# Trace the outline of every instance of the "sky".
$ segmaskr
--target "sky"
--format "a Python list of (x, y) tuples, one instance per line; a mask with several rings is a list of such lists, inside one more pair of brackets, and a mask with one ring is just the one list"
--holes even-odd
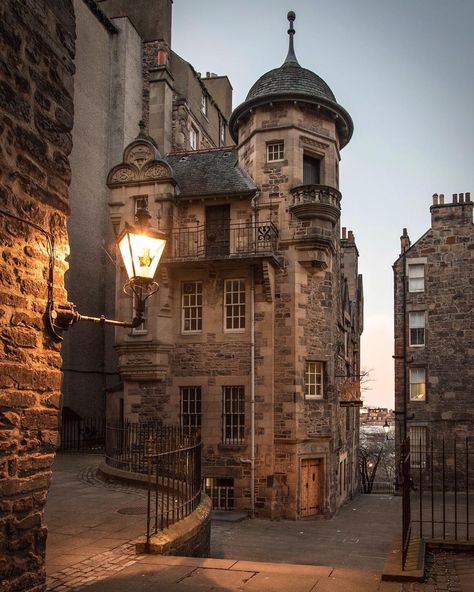
[(363, 394), (366, 405), (393, 408), (393, 264), (400, 251), (399, 237), (406, 226), (413, 244), (430, 226), (430, 208), (433, 193), (453, 194), (474, 190), (474, 66), (474, 0), (243, 0), (173, 0), (173, 49), (204, 75), (208, 71), (228, 76), (234, 89), (233, 108), (244, 101), (249, 89), (262, 74), (281, 65), (286, 57), (288, 42), (286, 14), (290, 10), (295, 11), (295, 51), (300, 65), (315, 72), (327, 82), (341, 105), (352, 115), (355, 135), (341, 153), (340, 188), (342, 195), (342, 225), (353, 230), (360, 255), (358, 271), (364, 275), (365, 322), (361, 351), (363, 368), (370, 371), (370, 380)]

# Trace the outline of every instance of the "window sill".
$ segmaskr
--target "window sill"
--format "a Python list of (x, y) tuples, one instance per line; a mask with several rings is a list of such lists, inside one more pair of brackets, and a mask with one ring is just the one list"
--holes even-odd
[(240, 451), (246, 448), (246, 444), (245, 443), (237, 444), (233, 444), (219, 443), (218, 445), (218, 449), (222, 451)]

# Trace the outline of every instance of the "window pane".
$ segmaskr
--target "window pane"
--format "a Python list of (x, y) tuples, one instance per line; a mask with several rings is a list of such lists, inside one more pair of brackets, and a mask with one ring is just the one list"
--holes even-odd
[(420, 292), (424, 291), (424, 264), (408, 264), (409, 292)]
[(226, 330), (240, 330), (245, 329), (246, 298), (245, 289), (245, 280), (226, 280), (225, 285), (225, 294), (224, 298), (225, 306), (225, 320), (224, 325)]
[(183, 429), (190, 431), (201, 427), (201, 387), (180, 387), (181, 409), (181, 422)]
[(412, 467), (421, 467), (425, 469), (426, 463), (427, 430), (425, 426), (410, 426), (409, 430), (410, 446), (410, 463)]
[(410, 401), (424, 401), (426, 397), (426, 374), (424, 368), (411, 368), (409, 372), (410, 376)]
[(276, 161), (284, 159), (284, 145), (282, 141), (277, 143), (267, 144), (267, 161)]
[(202, 282), (185, 282), (182, 287), (182, 328), (183, 332), (196, 332), (202, 330)]
[(424, 345), (425, 341), (425, 312), (410, 312), (409, 315), (410, 341), (410, 345)]
[(244, 397), (244, 386), (225, 386), (223, 390), (223, 437), (224, 443), (231, 444), (240, 444), (244, 442), (245, 423), (244, 406), (245, 402)]
[(323, 363), (315, 361), (307, 361), (305, 367), (305, 396), (309, 398), (322, 398), (323, 394)]

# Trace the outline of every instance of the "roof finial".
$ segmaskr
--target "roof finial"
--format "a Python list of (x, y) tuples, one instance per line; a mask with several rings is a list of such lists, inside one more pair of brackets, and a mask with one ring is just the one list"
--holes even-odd
[(288, 31), (289, 39), (289, 48), (287, 56), (283, 65), (299, 65), (294, 50), (293, 37), (295, 33), (295, 29), (293, 27), (293, 23), (296, 17), (295, 13), (293, 11), (289, 11), (287, 15), (288, 20), (290, 24)]

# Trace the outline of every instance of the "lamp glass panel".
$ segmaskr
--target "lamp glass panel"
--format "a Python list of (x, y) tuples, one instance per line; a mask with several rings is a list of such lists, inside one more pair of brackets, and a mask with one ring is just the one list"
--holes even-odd
[(142, 278), (142, 279), (153, 280), (166, 243), (166, 240), (152, 236), (130, 232), (126, 232), (120, 241), (119, 246), (129, 279)]

